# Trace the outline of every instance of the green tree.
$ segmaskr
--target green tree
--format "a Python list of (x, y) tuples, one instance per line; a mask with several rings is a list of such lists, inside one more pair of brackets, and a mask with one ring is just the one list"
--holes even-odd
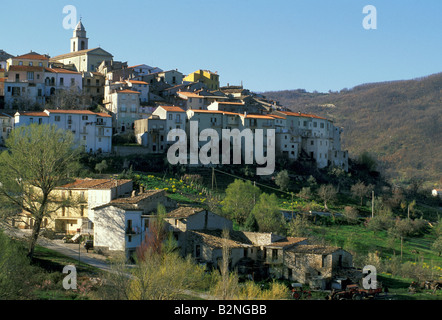
[(257, 221), (253, 213), (250, 213), (244, 225), (245, 230), (248, 231), (252, 232), (256, 232), (259, 230), (259, 226)]
[(307, 200), (311, 199), (313, 195), (310, 187), (303, 187), (300, 191), (300, 192), (296, 194), (297, 196), (298, 197)]
[(226, 196), (222, 202), (223, 208), (223, 212), (242, 226), (252, 211), (260, 196), (261, 192), (259, 188), (255, 186), (249, 181), (244, 182), (241, 180), (237, 179), (226, 188)]
[(275, 179), (275, 184), (280, 187), (281, 190), (283, 191), (287, 190), (290, 182), (290, 178), (287, 170), (281, 170), (277, 175)]
[(260, 196), (259, 200), (253, 209), (251, 213), (255, 216), (258, 223), (260, 233), (261, 232), (272, 232), (281, 234), (285, 233), (283, 216), (282, 215), (279, 208), (277, 195), (273, 194), (269, 195), (269, 194), (264, 193)]
[(101, 174), (103, 170), (104, 172), (108, 167), (106, 160), (102, 160), (101, 162), (96, 164), (95, 169), (97, 171)]
[(442, 248), (442, 236), (439, 236), (434, 242), (432, 245), (432, 249), (438, 253), (438, 256), (441, 256)]
[(35, 246), (38, 239), (43, 219), (67, 204), (58, 200), (51, 196), (51, 192), (58, 186), (62, 184), (79, 169), (78, 162), (80, 151), (74, 144), (74, 138), (71, 132), (59, 129), (55, 126), (34, 124), (26, 127), (20, 127), (12, 131), (6, 142), (7, 151), (0, 153), (0, 193), (1, 201), (12, 203), (22, 210), (30, 214), (35, 221), (29, 243), (28, 257), (32, 258)]
[(311, 230), (311, 226), (312, 226), (307, 217), (302, 214), (297, 214), (295, 218), (291, 220), (288, 224), (288, 230), (287, 232), (288, 236), (297, 237), (305, 237), (309, 236), (312, 232)]

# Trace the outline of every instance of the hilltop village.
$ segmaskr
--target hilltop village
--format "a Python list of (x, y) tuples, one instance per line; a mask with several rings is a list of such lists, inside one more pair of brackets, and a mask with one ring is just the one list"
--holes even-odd
[[(342, 128), (335, 126), (331, 120), (315, 115), (292, 111), (258, 93), (254, 93), (240, 85), (220, 86), (220, 75), (216, 72), (200, 69), (187, 75), (176, 70), (166, 70), (144, 64), (129, 66), (127, 62), (114, 61), (112, 54), (100, 47), (90, 49), (85, 27), (80, 20), (70, 40), (70, 52), (54, 56), (30, 52), (16, 57), (0, 50), (0, 144), (3, 144), (12, 130), (35, 123), (51, 124), (72, 132), (78, 145), (83, 146), (86, 153), (105, 155), (112, 154), (116, 137), (133, 136), (137, 144), (143, 146), (144, 153), (165, 154), (172, 143), (166, 137), (172, 129), (182, 129), (189, 133), (189, 121), (197, 121), (199, 133), (209, 127), (219, 132), (223, 129), (275, 130), (275, 150), (277, 159), (285, 157), (290, 160), (309, 159), (319, 168), (336, 166), (348, 171), (348, 152), (341, 149)], [(102, 179), (78, 179), (71, 183), (56, 188), (55, 193), (62, 199), (68, 195), (78, 197), (80, 205), (75, 208), (61, 208), (55, 211), (50, 218), (43, 221), (44, 228), (73, 235), (77, 233), (93, 237), (94, 248), (103, 252), (124, 252), (129, 259), (144, 239), (159, 203), (167, 209), (166, 221), (178, 244), (183, 256), (190, 254), (195, 260), (217, 267), (222, 256), (222, 230), (229, 229), (231, 256), (230, 266), (253, 278), (265, 277), (269, 274), (303, 283), (322, 289), (330, 288), (332, 281), (343, 280), (358, 281), (361, 276), (353, 266), (351, 254), (341, 248), (310, 244), (308, 238), (283, 237), (272, 233), (234, 231), (232, 222), (206, 209), (182, 205), (166, 197), (165, 190), (135, 190), (131, 180)], [(32, 217), (23, 212), (21, 219), (12, 221), (12, 225), (21, 228), (32, 228)]]
[(311, 114), (290, 111), (275, 101), (269, 101), (263, 96), (237, 85), (220, 86), (220, 75), (216, 72), (201, 70), (185, 75), (177, 70), (164, 70), (144, 64), (128, 66), (127, 62), (114, 61), (112, 54), (99, 47), (90, 49), (85, 27), (80, 20), (70, 40), (70, 52), (52, 57), (34, 52), (16, 56), (0, 51), (0, 146), (14, 128), (34, 123), (53, 124), (74, 134), (77, 142), (89, 153), (111, 153), (115, 137), (133, 134), (137, 143), (145, 147), (145, 153), (165, 153), (173, 142), (167, 140), (167, 134), (173, 129), (189, 130), (189, 121), (198, 121), (198, 131), (211, 128), (219, 132), (223, 129), (275, 130), (275, 157), (285, 157), (291, 160), (310, 159), (320, 168), (332, 165), (348, 170), (348, 152), (341, 149), (341, 138), (342, 128), (335, 126), (331, 120)]

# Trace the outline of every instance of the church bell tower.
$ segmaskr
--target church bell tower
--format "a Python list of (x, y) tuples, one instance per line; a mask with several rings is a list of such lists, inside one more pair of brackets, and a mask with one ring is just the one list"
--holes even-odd
[(86, 36), (86, 31), (80, 19), (80, 20), (75, 29), (73, 33), (73, 37), (71, 39), (71, 52), (75, 52), (88, 49), (88, 39)]

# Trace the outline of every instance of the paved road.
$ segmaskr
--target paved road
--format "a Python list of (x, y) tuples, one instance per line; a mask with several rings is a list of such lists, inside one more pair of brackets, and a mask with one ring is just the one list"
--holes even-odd
[[(61, 254), (77, 260), (78, 262), (79, 256), (79, 244), (66, 243), (62, 240), (52, 240), (39, 236), (37, 244), (41, 246), (55, 251)], [(80, 246), (80, 262), (87, 264), (106, 271), (110, 271), (110, 267), (106, 260), (106, 257), (92, 252), (92, 251), (88, 253), (81, 244)], [(25, 230), (13, 228), (5, 224), (1, 224), (0, 229), (3, 229), (5, 233), (12, 237), (24, 239), (29, 238), (31, 234), (31, 230)]]
[[(66, 243), (62, 240), (51, 240), (40, 236), (37, 243), (41, 246), (57, 252), (61, 254), (77, 260), (78, 262), (79, 254), (79, 244)], [(104, 256), (91, 252), (87, 253), (83, 246), (80, 245), (80, 262), (90, 265), (105, 271), (112, 272), (109, 264)], [(31, 230), (24, 230), (13, 228), (7, 225), (0, 223), (0, 227), (4, 232), (12, 237), (24, 239), (28, 238), (31, 234)], [(215, 298), (203, 293), (196, 292), (189, 290), (185, 290), (186, 294), (199, 297), (199, 298), (207, 300), (215, 300)], [(129, 273), (127, 276), (132, 277)]]

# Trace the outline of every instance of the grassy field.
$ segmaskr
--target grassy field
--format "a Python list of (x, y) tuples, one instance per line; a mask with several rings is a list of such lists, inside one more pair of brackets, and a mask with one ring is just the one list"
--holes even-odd
[[(101, 272), (97, 269), (83, 263), (79, 264), (77, 260), (67, 257), (52, 250), (37, 246), (35, 252), (33, 265), (37, 268), (33, 279), (36, 284), (32, 288), (32, 294), (35, 300), (89, 300), (94, 298), (93, 293), (96, 289), (90, 279), (98, 277)], [(63, 268), (68, 265), (75, 265), (77, 273), (77, 290), (70, 289), (66, 290), (63, 286), (63, 280), (68, 274), (63, 274)]]

